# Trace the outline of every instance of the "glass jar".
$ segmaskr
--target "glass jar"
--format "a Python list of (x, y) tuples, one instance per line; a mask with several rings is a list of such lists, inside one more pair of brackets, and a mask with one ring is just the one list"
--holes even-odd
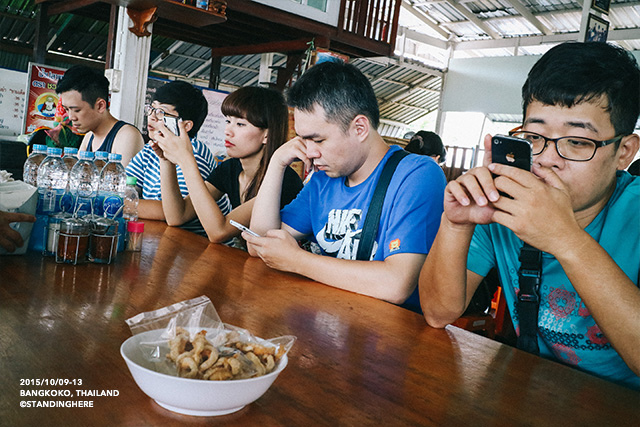
[(144, 229), (144, 223), (137, 221), (128, 221), (127, 226), (128, 236), (127, 251), (141, 251), (142, 244), (142, 240)]
[(58, 246), (58, 237), (60, 225), (61, 221), (72, 216), (67, 213), (61, 212), (49, 216), (48, 220), (46, 244), (43, 251), (43, 255), (48, 256), (52, 256), (56, 254)]
[(98, 217), (90, 222), (90, 238), (89, 261), (96, 263), (103, 263), (110, 264), (116, 257), (118, 242), (118, 221), (110, 218)]
[(61, 263), (66, 263), (77, 264), (85, 262), (89, 243), (89, 224), (82, 219), (76, 218), (65, 218), (60, 223), (58, 237), (58, 245), (56, 255), (56, 262)]

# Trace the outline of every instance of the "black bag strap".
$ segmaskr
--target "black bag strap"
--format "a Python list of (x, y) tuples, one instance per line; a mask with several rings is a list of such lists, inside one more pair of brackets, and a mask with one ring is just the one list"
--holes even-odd
[(375, 188), (362, 229), (356, 257), (357, 260), (368, 260), (370, 259), (373, 246), (378, 229), (383, 205), (388, 186), (399, 162), (410, 153), (403, 150), (399, 150), (392, 154), (384, 166)]
[(524, 245), (521, 249), (519, 258), (521, 265), (518, 272), (520, 289), (517, 296), (517, 304), (519, 319), (519, 335), (517, 341), (517, 348), (533, 354), (539, 354), (539, 350), (537, 338), (538, 326), (538, 315), (540, 300), (539, 290), (541, 281), (542, 265), (542, 252), (526, 243)]

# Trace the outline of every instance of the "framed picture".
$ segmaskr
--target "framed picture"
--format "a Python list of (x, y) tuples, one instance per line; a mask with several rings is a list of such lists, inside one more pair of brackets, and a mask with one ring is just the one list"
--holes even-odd
[(610, 5), (610, 0), (592, 0), (591, 8), (602, 13), (607, 14), (609, 13)]
[(585, 37), (585, 42), (606, 42), (608, 33), (609, 22), (590, 13), (588, 17), (586, 32)]

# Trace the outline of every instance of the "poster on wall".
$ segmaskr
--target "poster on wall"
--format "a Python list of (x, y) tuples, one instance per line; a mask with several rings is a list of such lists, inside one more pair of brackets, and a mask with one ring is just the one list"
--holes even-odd
[[(222, 102), (227, 95), (227, 93), (195, 85), (199, 89), (201, 89), (208, 103), (208, 114), (203, 124), (198, 133), (197, 138), (208, 147), (215, 156), (226, 156), (226, 150), (224, 146), (224, 138), (225, 118), (220, 109)], [(151, 104), (154, 95), (158, 88), (165, 84), (170, 82), (170, 80), (148, 77), (145, 104)], [(147, 135), (146, 126), (146, 118), (145, 116), (143, 135)]]
[(596, 16), (592, 14), (589, 14), (585, 38), (585, 42), (605, 42), (607, 41), (609, 22)]
[(592, 0), (592, 4), (591, 6), (593, 9), (605, 14), (609, 14), (610, 4), (610, 0)]
[(22, 134), (24, 116), (25, 94), (25, 87), (26, 73), (7, 69), (0, 69), (0, 136), (17, 136)]
[(54, 128), (57, 124), (55, 121), (55, 115), (58, 98), (56, 91), (57, 83), (64, 74), (66, 69), (38, 64), (30, 63), (28, 73), (25, 103), (24, 125), (23, 128), (24, 133), (30, 133), (38, 128), (43, 127)]
[(224, 132), (226, 124), (226, 119), (221, 110), (221, 104), (228, 94), (224, 92), (213, 90), (206, 88), (202, 88), (204, 95), (208, 102), (208, 114), (198, 134), (199, 139), (204, 142), (215, 156), (226, 156), (226, 149), (224, 145)]

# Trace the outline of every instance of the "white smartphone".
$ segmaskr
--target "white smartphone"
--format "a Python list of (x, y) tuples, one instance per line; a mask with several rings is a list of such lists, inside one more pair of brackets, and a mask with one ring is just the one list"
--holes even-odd
[(178, 136), (180, 136), (180, 132), (178, 124), (178, 119), (174, 117), (170, 117), (165, 115), (163, 118), (164, 123), (167, 128), (173, 133)]
[(255, 232), (251, 230), (245, 226), (233, 220), (230, 220), (230, 224), (235, 227), (242, 231), (244, 231), (248, 233), (253, 236), (257, 237), (261, 237), (260, 235)]

